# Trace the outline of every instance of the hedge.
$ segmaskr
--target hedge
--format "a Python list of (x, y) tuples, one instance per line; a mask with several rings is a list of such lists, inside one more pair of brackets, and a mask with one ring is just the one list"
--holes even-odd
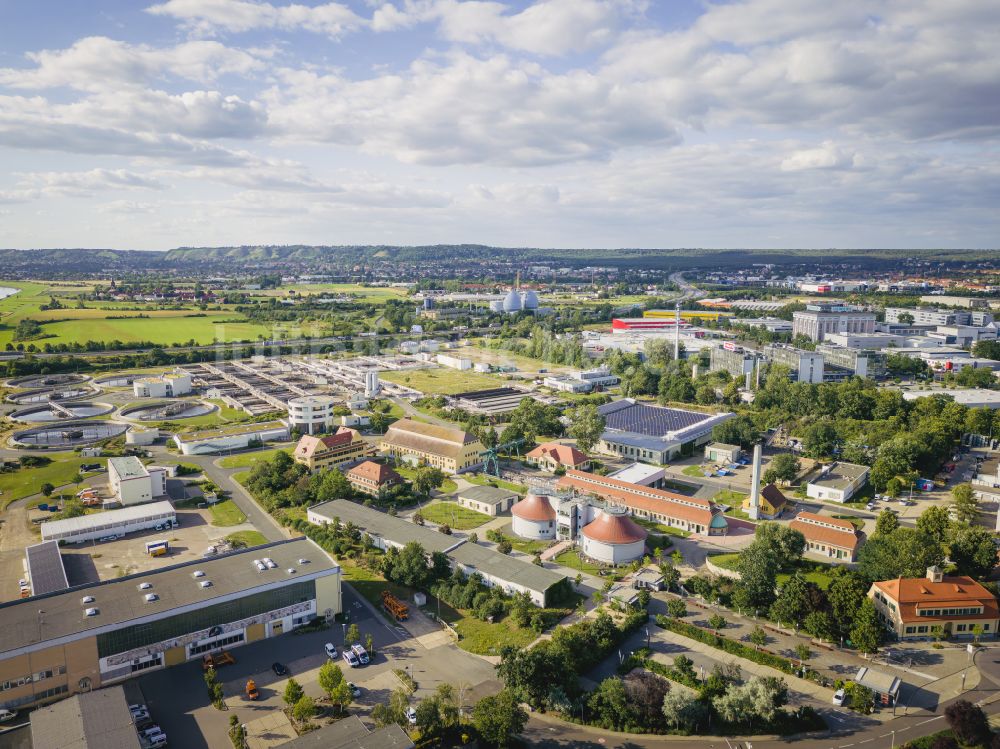
[(703, 643), (733, 655), (791, 674), (796, 671), (795, 664), (790, 660), (766, 651), (758, 650), (737, 641), (723, 637), (695, 625), (680, 621), (660, 614), (655, 617), (656, 624), (660, 627)]

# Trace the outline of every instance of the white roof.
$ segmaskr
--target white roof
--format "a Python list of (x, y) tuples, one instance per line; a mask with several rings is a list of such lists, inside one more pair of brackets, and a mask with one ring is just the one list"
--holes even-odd
[(927, 397), (940, 394), (952, 397), (956, 403), (973, 407), (980, 406), (1000, 407), (1000, 391), (978, 388), (952, 389), (944, 389), (904, 391), (903, 396), (905, 400), (912, 401), (922, 397)]
[(92, 529), (114, 523), (126, 524), (153, 515), (174, 513), (174, 509), (172, 503), (166, 500), (144, 504), (131, 506), (120, 509), (90, 514), (67, 519), (46, 521), (41, 524), (42, 536), (44, 540), (48, 536), (59, 534), (86, 532)]
[(113, 467), (115, 471), (120, 478), (134, 478), (148, 475), (147, 471), (137, 456), (126, 456), (124, 457), (113, 457), (108, 460), (109, 467)]
[(613, 478), (622, 481), (635, 484), (641, 484), (661, 478), (665, 473), (664, 469), (653, 465), (644, 464), (636, 462), (616, 472), (609, 474), (609, 478)]

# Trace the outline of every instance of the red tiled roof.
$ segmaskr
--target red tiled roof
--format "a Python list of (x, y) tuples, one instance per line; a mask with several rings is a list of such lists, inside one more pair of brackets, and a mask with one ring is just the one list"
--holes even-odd
[(565, 475), (557, 483), (558, 488), (572, 488), (600, 496), (612, 503), (674, 518), (699, 523), (708, 526), (712, 519), (712, 503), (705, 499), (685, 496), (659, 489), (638, 485), (612, 478), (568, 469)]
[(618, 513), (602, 511), (594, 520), (583, 528), (581, 532), (585, 537), (598, 542), (613, 544), (626, 544), (645, 540), (649, 533), (637, 524), (623, 512)]
[(538, 446), (526, 454), (526, 458), (538, 460), (545, 457), (549, 457), (561, 464), (566, 466), (573, 467), (584, 463), (589, 460), (588, 456), (573, 446), (552, 442), (547, 442)]
[(346, 427), (339, 427), (336, 433), (320, 436), (302, 435), (294, 451), (298, 455), (312, 455), (316, 453), (351, 444), (356, 438), (360, 438), (360, 434), (356, 430)]
[[(800, 512), (798, 516), (789, 523), (789, 527), (802, 533), (808, 541), (816, 542), (843, 549), (854, 551), (860, 543), (854, 526), (847, 522), (850, 530), (842, 528), (836, 529), (801, 520), (802, 515), (812, 515), (812, 513)], [(827, 520), (826, 516), (817, 516)]]
[(996, 598), (983, 586), (968, 576), (948, 576), (942, 578), (942, 582), (933, 582), (925, 578), (901, 578), (876, 582), (872, 585), (898, 604), (901, 621), (907, 622), (948, 621), (956, 616), (941, 616), (937, 617), (917, 616), (917, 610), (932, 607), (936, 608), (955, 607), (972, 604), (982, 604), (984, 613), (976, 615), (961, 615), (961, 619), (996, 619), (1000, 614)]
[(387, 483), (399, 483), (403, 481), (402, 477), (389, 466), (369, 460), (363, 462), (347, 471), (346, 476), (349, 479), (353, 478), (363, 480), (371, 481), (380, 486)]
[(853, 533), (856, 531), (855, 527), (850, 521), (820, 514), (804, 511), (800, 511), (796, 516), (796, 520), (798, 520), (812, 524), (832, 525), (843, 531)]
[(547, 496), (529, 493), (526, 497), (515, 504), (511, 508), (511, 513), (521, 519), (532, 521), (552, 521), (556, 519), (556, 513)]

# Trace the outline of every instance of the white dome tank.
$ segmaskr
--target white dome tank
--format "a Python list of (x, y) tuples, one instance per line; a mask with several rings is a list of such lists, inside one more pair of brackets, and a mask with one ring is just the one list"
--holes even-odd
[(539, 300), (535, 290), (527, 290), (522, 293), (522, 305), (524, 310), (536, 310), (539, 306)]
[(512, 289), (507, 294), (503, 302), (503, 308), (505, 312), (511, 313), (520, 311), (522, 309), (521, 298), (516, 290)]

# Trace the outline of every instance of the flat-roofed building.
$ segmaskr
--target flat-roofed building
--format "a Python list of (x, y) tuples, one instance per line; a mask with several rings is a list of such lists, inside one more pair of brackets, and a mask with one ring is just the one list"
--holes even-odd
[(32, 595), (38, 596), (70, 588), (58, 541), (44, 541), (25, 548), (25, 568)]
[(764, 361), (764, 355), (759, 351), (730, 342), (724, 342), (710, 346), (710, 371), (726, 371), (735, 377), (742, 378), (747, 374), (753, 372), (755, 368)]
[(875, 379), (881, 379), (886, 376), (887, 368), (887, 353), (870, 349), (851, 348), (825, 343), (817, 346), (816, 351), (822, 355), (825, 369), (831, 365), (845, 369), (857, 376)]
[(126, 698), (123, 687), (119, 685), (93, 691), (83, 692), (38, 709), (30, 714), (30, 749), (142, 749), (135, 723)]
[(171, 566), (0, 605), (0, 688), (0, 707), (10, 709), (41, 703), (64, 695), (90, 691), (150, 670), (200, 659), (206, 653), (268, 638), (291, 630), (319, 616), (331, 617), (341, 611), (340, 567), (316, 545), (303, 537)]
[(415, 744), (401, 727), (395, 723), (379, 728), (369, 730), (357, 715), (351, 715), (336, 722), (302, 734), (296, 738), (280, 744), (278, 749), (413, 749)]
[(462, 506), (494, 517), (509, 510), (514, 503), (519, 499), (518, 493), (511, 490), (497, 487), (472, 485), (467, 488), (459, 490), (456, 496), (457, 503)]
[(186, 433), (177, 434), (172, 437), (183, 455), (211, 454), (234, 450), (238, 450), (269, 441), (284, 441), (289, 439), (290, 433), (288, 425), (281, 421), (272, 421), (268, 422), (244, 424)]
[(814, 341), (823, 341), (826, 335), (833, 333), (874, 333), (876, 318), (875, 314), (843, 303), (830, 303), (807, 304), (806, 310), (793, 312), (793, 335), (804, 335)]
[(942, 295), (922, 295), (919, 300), (923, 303), (968, 309), (988, 309), (990, 305), (990, 299), (983, 297), (969, 297)]
[(608, 474), (608, 477), (631, 484), (650, 487), (661, 488), (665, 483), (666, 472), (664, 468), (647, 464), (635, 462), (621, 469)]
[(391, 466), (371, 460), (366, 460), (344, 472), (345, 476), (351, 485), (358, 491), (372, 496), (376, 496), (394, 487), (405, 483), (403, 478)]
[(692, 449), (710, 440), (713, 428), (734, 416), (730, 412), (706, 413), (684, 409), (669, 408), (638, 402), (633, 399), (623, 399), (597, 407), (599, 413), (605, 417), (605, 429), (597, 446), (601, 452), (633, 460), (662, 464), (679, 455), (686, 446)]
[(739, 460), (742, 453), (742, 448), (738, 445), (716, 442), (712, 442), (705, 446), (704, 458), (707, 462), (720, 463), (734, 463)]
[(807, 484), (807, 497), (823, 500), (830, 500), (843, 503), (849, 501), (866, 483), (871, 469), (867, 466), (854, 464), (838, 461), (822, 468), (819, 476)]
[(348, 500), (339, 499), (318, 504), (308, 508), (307, 519), (313, 524), (324, 525), (336, 522), (343, 526), (349, 522), (365, 531), (371, 538), (375, 547), (383, 551), (392, 547), (401, 549), (411, 542), (419, 542), (428, 554), (437, 551), (446, 552), (464, 543), (464, 539), (439, 533), (431, 528), (422, 526)]
[(824, 382), (824, 360), (822, 355), (814, 351), (810, 351), (782, 344), (771, 344), (764, 348), (765, 355), (769, 361), (789, 368), (792, 381), (818, 384)]
[(331, 429), (336, 423), (336, 416), (334, 412), (339, 400), (332, 396), (322, 395), (306, 395), (292, 398), (288, 400), (288, 419), (290, 427), (310, 435)]
[(391, 425), (379, 443), (379, 449), (397, 460), (418, 464), (422, 462), (439, 469), (446, 473), (453, 474), (474, 469), (482, 464), (483, 459), (481, 455), (485, 448), (477, 437), (470, 433), (460, 429), (419, 422), (409, 419), (400, 419)]
[(149, 502), (155, 498), (166, 495), (166, 471), (160, 467), (146, 467), (136, 456), (126, 456), (122, 457), (113, 457), (108, 460), (107, 466), (110, 491), (122, 506), (127, 506)]
[(60, 541), (64, 543), (78, 543), (115, 536), (119, 537), (135, 532), (160, 527), (172, 527), (176, 522), (176, 513), (170, 501), (159, 501), (58, 520), (48, 520), (41, 523), (42, 540)]
[(854, 525), (849, 521), (815, 513), (802, 511), (789, 524), (791, 528), (802, 533), (806, 541), (806, 552), (843, 561), (853, 562), (860, 544), (859, 534)]
[(535, 606), (544, 607), (551, 603), (554, 591), (558, 586), (565, 586), (568, 580), (565, 574), (505, 555), (488, 547), (467, 542), (447, 553), (453, 565), (467, 576), (477, 572), (481, 575), (485, 584), (490, 587), (497, 587), (510, 595), (523, 592), (528, 594)]
[(304, 435), (300, 438), (293, 453), (293, 459), (313, 472), (342, 467), (375, 454), (375, 450), (361, 435), (357, 430), (347, 427), (339, 427), (334, 434), (316, 436)]
[(995, 639), (1000, 620), (996, 597), (981, 584), (966, 576), (945, 576), (939, 567), (929, 567), (924, 578), (901, 578), (873, 583), (867, 595), (873, 600), (879, 618), (886, 627), (894, 632), (899, 639), (914, 639), (931, 637), (939, 630), (945, 637), (971, 638), (977, 635)]

